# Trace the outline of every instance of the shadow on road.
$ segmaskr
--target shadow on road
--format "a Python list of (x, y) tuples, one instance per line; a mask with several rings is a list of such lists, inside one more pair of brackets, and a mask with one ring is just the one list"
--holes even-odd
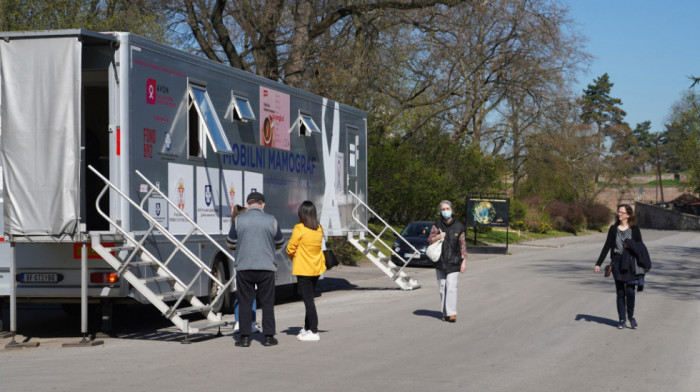
[(593, 322), (613, 327), (617, 327), (618, 322), (612, 319), (595, 316), (583, 314), (578, 314), (575, 318), (576, 321), (580, 321), (582, 320), (588, 322)]
[(442, 313), (438, 311), (421, 309), (418, 309), (413, 312), (414, 315), (418, 316), (433, 317), (431, 318), (441, 319), (442, 317)]
[[(667, 246), (656, 246), (649, 249), (652, 262), (652, 268), (646, 276), (645, 292), (657, 292), (675, 299), (693, 301), (700, 300), (700, 287), (697, 283), (700, 278), (700, 248), (695, 247), (671, 245)], [(602, 278), (602, 274), (597, 276), (593, 272), (594, 262), (589, 258), (583, 259), (564, 260), (548, 259), (542, 259), (539, 263), (532, 264), (535, 269), (543, 273), (573, 284), (591, 287), (614, 287), (613, 278)], [(603, 267), (609, 263), (609, 259), (606, 258)]]

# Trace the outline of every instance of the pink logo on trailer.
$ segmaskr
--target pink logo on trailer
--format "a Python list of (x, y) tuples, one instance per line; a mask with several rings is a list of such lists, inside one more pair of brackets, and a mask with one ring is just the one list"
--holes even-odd
[(147, 104), (154, 105), (156, 102), (156, 80), (154, 79), (147, 79), (146, 88), (146, 98)]

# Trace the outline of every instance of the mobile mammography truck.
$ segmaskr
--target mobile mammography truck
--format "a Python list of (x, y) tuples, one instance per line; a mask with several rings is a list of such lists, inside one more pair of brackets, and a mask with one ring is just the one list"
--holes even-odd
[[(360, 110), (126, 33), (98, 33), (82, 30), (0, 33), (0, 91), (1, 151), (4, 198), (4, 239), (0, 248), (0, 300), (10, 300), (13, 313), (16, 299), (64, 302), (80, 300), (106, 303), (122, 299), (153, 303), (184, 332), (195, 332), (220, 322), (219, 308), (230, 308), (234, 273), (231, 252), (223, 248), (234, 205), (245, 205), (245, 196), (252, 191), (265, 193), (265, 211), (275, 216), (287, 238), (298, 221), (297, 208), (304, 199), (315, 202), (327, 236), (343, 236), (365, 230), (366, 214), (352, 214), (353, 207), (367, 199), (366, 114)], [(277, 285), (294, 284), (290, 262), (283, 250), (277, 253)], [(187, 314), (202, 314), (206, 319), (197, 326), (189, 322)]]

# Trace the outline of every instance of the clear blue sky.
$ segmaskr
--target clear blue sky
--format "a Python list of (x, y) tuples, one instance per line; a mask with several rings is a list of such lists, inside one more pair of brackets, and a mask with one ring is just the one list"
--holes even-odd
[(626, 120), (633, 129), (637, 123), (650, 119), (653, 132), (662, 131), (672, 105), (691, 84), (688, 75), (700, 76), (700, 0), (563, 0), (570, 8), (570, 16), (578, 26), (578, 30), (588, 38), (584, 50), (595, 57), (588, 70), (579, 74), (577, 93), (582, 95), (582, 90), (596, 78), (607, 72), (613, 84), (611, 96), (622, 99), (622, 109), (627, 112)]

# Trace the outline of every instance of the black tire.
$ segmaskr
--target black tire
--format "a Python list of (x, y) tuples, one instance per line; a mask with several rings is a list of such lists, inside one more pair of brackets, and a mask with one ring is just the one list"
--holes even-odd
[[(217, 279), (223, 283), (227, 282), (230, 278), (230, 275), (223, 260), (216, 259), (212, 267), (212, 273)], [(233, 300), (231, 292), (225, 294), (218, 307), (214, 309), (216, 312), (220, 312), (224, 314), (234, 314)], [(216, 285), (210, 279), (209, 288), (209, 299), (210, 303), (215, 299), (218, 294)]]

